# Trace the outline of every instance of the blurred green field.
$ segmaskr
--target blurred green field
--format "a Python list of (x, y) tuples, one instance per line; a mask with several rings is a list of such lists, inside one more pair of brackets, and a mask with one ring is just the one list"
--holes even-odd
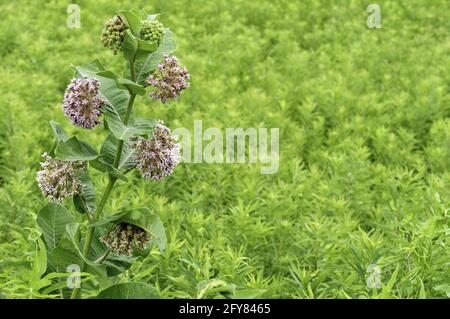
[[(80, 65), (97, 58), (115, 72), (122, 70), (123, 60), (102, 47), (99, 39), (104, 22), (121, 9), (141, 8), (162, 14), (160, 20), (176, 34), (178, 48), (176, 54), (192, 74), (191, 87), (175, 102), (165, 105), (143, 98), (138, 99), (135, 109), (138, 115), (164, 119), (170, 128), (193, 127), (194, 120), (201, 119), (204, 127), (280, 127), (280, 169), (276, 175), (260, 175), (260, 165), (181, 164), (172, 176), (158, 183), (143, 180), (134, 172), (131, 184), (119, 183), (106, 208), (106, 214), (131, 206), (148, 206), (162, 217), (168, 236), (168, 247), (163, 255), (155, 248), (145, 260), (134, 265), (118, 280), (147, 282), (156, 287), (164, 298), (217, 298), (238, 288), (237, 297), (306, 298), (442, 298), (450, 296), (450, 250), (449, 246), (450, 182), (450, 9), (448, 0), (381, 1), (382, 29), (371, 30), (366, 27), (368, 1), (248, 1), (242, 0), (198, 1), (176, 0), (114, 2), (104, 0), (75, 2), (81, 7), (81, 29), (69, 29), (66, 25), (68, 1), (23, 1), (1, 2), (0, 9), (0, 294), (8, 298), (32, 298), (28, 275), (39, 234), (35, 224), (36, 213), (46, 203), (35, 181), (41, 154), (54, 143), (49, 121), (58, 121), (69, 131), (98, 146), (105, 136), (100, 128), (86, 133), (73, 127), (61, 112), (63, 93), (73, 74), (72, 65)], [(381, 289), (367, 288), (368, 268), (371, 264), (379, 265), (382, 285)], [(105, 188), (107, 180), (97, 174), (94, 181), (99, 191)]]

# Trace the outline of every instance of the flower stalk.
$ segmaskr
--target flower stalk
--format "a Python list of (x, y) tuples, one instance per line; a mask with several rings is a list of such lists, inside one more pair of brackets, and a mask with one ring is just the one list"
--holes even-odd
[[(109, 175), (109, 180), (104, 193), (102, 197), (99, 205), (94, 213), (93, 218), (88, 222), (95, 222), (100, 218), (107, 201), (112, 191), (117, 180), (117, 177)], [(90, 247), (92, 243), (93, 235), (96, 227), (89, 227), (86, 237), (82, 252), (85, 259), (87, 259)], [(123, 122), (126, 126), (128, 124), (129, 118), (133, 108), (134, 102), (136, 95), (130, 91), (130, 98), (128, 102), (127, 109), (124, 118)], [(113, 167), (118, 168), (120, 161), (122, 151), (124, 142), (123, 140), (119, 140), (117, 150), (114, 158)], [(135, 79), (135, 58), (130, 63), (130, 69), (131, 79), (134, 83)], [(79, 293), (80, 288), (74, 288), (71, 295), (71, 299), (77, 298)], [(81, 272), (83, 272), (86, 265), (83, 260), (83, 264), (81, 268)], [(106, 259), (107, 255), (103, 258)]]

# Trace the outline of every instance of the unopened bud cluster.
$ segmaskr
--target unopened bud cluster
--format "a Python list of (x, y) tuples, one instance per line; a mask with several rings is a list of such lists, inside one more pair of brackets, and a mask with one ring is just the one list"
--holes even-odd
[(37, 181), (43, 195), (51, 201), (54, 202), (62, 202), (65, 198), (73, 196), (82, 192), (82, 185), (77, 177), (77, 173), (85, 171), (86, 167), (85, 163), (78, 161), (64, 161), (55, 159), (51, 157), (45, 152), (42, 157), (46, 160), (41, 163), (41, 170), (37, 172)]
[(150, 42), (156, 42), (158, 46), (162, 43), (164, 37), (163, 24), (160, 22), (156, 20), (150, 21), (151, 20), (149, 20), (142, 21), (141, 35), (142, 39), (143, 39)]
[(99, 239), (112, 251), (120, 255), (131, 256), (133, 251), (133, 249), (144, 250), (150, 241), (151, 237), (145, 230), (135, 225), (130, 224), (126, 223), (120, 223), (112, 228), (109, 232)]
[(122, 49), (123, 42), (125, 37), (125, 32), (128, 27), (127, 26), (120, 16), (115, 16), (105, 23), (105, 27), (102, 33), (101, 40), (104, 46), (114, 51), (114, 55), (115, 54)]

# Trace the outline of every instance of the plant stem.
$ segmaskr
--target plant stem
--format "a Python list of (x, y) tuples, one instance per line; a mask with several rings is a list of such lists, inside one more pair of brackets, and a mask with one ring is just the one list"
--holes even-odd
[[(95, 221), (99, 219), (102, 213), (103, 209), (106, 204), (107, 200), (111, 193), (115, 183), (117, 181), (117, 177), (111, 176), (110, 175), (109, 180), (104, 193), (98, 206), (94, 213), (94, 216), (88, 221)], [(89, 227), (85, 240), (82, 253), (85, 259), (87, 259), (89, 251), (92, 241), (95, 227)], [(129, 99), (126, 112), (124, 116), (123, 123), (127, 126), (129, 119), (133, 106), (136, 95), (130, 91), (130, 99)], [(115, 168), (119, 167), (120, 160), (124, 142), (123, 140), (119, 140), (113, 164)], [(135, 57), (130, 62), (130, 68), (131, 80), (135, 82)], [(80, 288), (73, 288), (71, 295), (71, 299), (77, 298), (80, 290)], [(83, 272), (86, 265), (85, 261), (83, 259), (81, 267), (81, 272)], [(102, 257), (102, 262), (109, 255), (109, 250), (108, 253)]]
[[(129, 119), (132, 109), (134, 101), (136, 95), (130, 91), (130, 98), (128, 103), (126, 112), (124, 116), (123, 122), (126, 126), (128, 123)], [(116, 154), (114, 160), (114, 164), (113, 162), (114, 167), (118, 168), (123, 147), (124, 142), (123, 140), (119, 140)], [(135, 82), (135, 59), (133, 59), (130, 63), (130, 68), (131, 80)]]
[[(94, 214), (93, 220), (97, 220), (100, 216), (103, 209), (110, 194), (117, 179), (113, 178), (110, 178), (104, 193), (100, 202)], [(82, 253), (85, 259), (87, 259), (89, 250), (91, 245), (95, 227), (90, 227), (87, 233), (84, 244)], [(77, 298), (80, 288), (74, 288), (71, 295), (71, 299)], [(85, 265), (84, 259), (80, 268), (82, 273), (84, 271)]]

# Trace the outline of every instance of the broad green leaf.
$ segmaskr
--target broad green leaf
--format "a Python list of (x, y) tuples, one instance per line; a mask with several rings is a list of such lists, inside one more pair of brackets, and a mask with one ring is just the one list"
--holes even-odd
[(73, 137), (64, 142), (59, 142), (56, 148), (55, 153), (56, 158), (61, 160), (74, 161), (88, 161), (96, 159), (99, 156), (95, 149), (87, 143), (78, 141), (77, 137)]
[(94, 186), (88, 171), (78, 173), (78, 178), (82, 185), (82, 194), (77, 194), (79, 195), (74, 196), (74, 204), (77, 210), (81, 213), (94, 213), (96, 206), (96, 195)]
[[(120, 171), (124, 170), (125, 171), (129, 170), (135, 167), (136, 164), (135, 159), (135, 154), (133, 148), (132, 150), (129, 144), (126, 140), (123, 145), (119, 164), (117, 169)], [(106, 139), (101, 148), (100, 153), (103, 159), (108, 163), (113, 164), (115, 155), (117, 151), (118, 143), (118, 139), (111, 133)]]
[(97, 299), (158, 299), (160, 298), (159, 294), (156, 289), (145, 283), (134, 283), (131, 282), (127, 283), (120, 283), (112, 286), (103, 290), (98, 294)]
[(139, 136), (146, 136), (147, 138), (151, 135), (153, 128), (156, 123), (156, 120), (139, 120), (134, 122), (127, 125), (124, 124), (119, 114), (111, 107), (107, 106), (104, 111), (108, 127), (113, 134), (118, 140), (122, 140), (127, 141), (130, 137)]
[(152, 53), (156, 51), (158, 47), (158, 44), (155, 42), (149, 42), (141, 39), (137, 39), (138, 45), (138, 49), (136, 53), (136, 59), (141, 59), (139, 58), (145, 57), (150, 53)]
[(138, 43), (138, 38), (135, 37), (129, 29), (125, 33), (124, 41), (122, 47), (123, 52), (125, 60), (131, 61), (135, 59), (139, 44)]
[(55, 151), (58, 144), (58, 143), (62, 141), (63, 142), (67, 141), (68, 138), (64, 130), (60, 124), (56, 122), (52, 121), (50, 121), (50, 125), (51, 125), (53, 131), (56, 138), (56, 141), (49, 152), (49, 155), (52, 157), (56, 156), (55, 155)]
[(94, 74), (100, 72), (105, 71), (105, 69), (101, 62), (97, 59), (94, 60), (80, 67), (76, 66), (71, 66), (78, 72), (77, 68), (81, 68), (86, 72)]
[[(66, 243), (65, 247), (58, 247), (51, 251), (48, 256), (49, 260), (49, 266), (50, 264), (53, 271), (60, 272), (67, 271), (69, 266), (74, 267), (72, 266), (77, 265), (81, 268), (83, 263), (83, 259), (81, 258), (79, 253), (72, 247), (68, 245), (70, 240), (64, 239)], [(107, 278), (106, 266), (89, 262), (85, 266), (84, 272), (94, 275), (97, 280), (103, 285), (107, 285), (109, 281)]]
[(80, 260), (85, 263), (87, 272), (98, 275), (102, 281), (107, 278), (106, 265), (98, 264), (91, 260), (85, 257), (81, 250), (81, 246), (82, 244), (80, 236), (80, 225), (76, 223), (66, 224), (66, 231), (67, 239), (72, 243), (72, 247), (69, 249), (74, 249), (78, 256)]
[(128, 178), (124, 175), (116, 168), (112, 165), (112, 162), (110, 163), (106, 161), (102, 158), (99, 158), (95, 160), (90, 162), (91, 167), (95, 169), (104, 173), (108, 173), (110, 175), (122, 180), (126, 182), (128, 181)]
[(66, 229), (66, 225), (74, 221), (73, 217), (68, 210), (59, 204), (49, 203), (40, 210), (37, 217), (37, 223), (42, 231), (44, 238), (46, 244), (49, 250), (51, 250), (57, 247), (58, 243)]
[(83, 66), (76, 66), (74, 67), (77, 72), (80, 76), (84, 76), (89, 78), (93, 78), (99, 81), (100, 85), (99, 92), (100, 90), (99, 96), (109, 105), (115, 109), (117, 113), (121, 115), (121, 116), (125, 114), (130, 96), (127, 90), (119, 88), (117, 82), (116, 77), (111, 75), (113, 72), (106, 72), (102, 66), (100, 65), (98, 61), (94, 61), (87, 65)]
[(132, 10), (121, 10), (120, 9), (119, 14), (124, 17), (131, 31), (135, 36), (139, 37), (141, 30), (141, 20), (140, 13), (137, 12)]
[(136, 61), (136, 82), (142, 86), (146, 86), (146, 80), (148, 76), (154, 72), (163, 59), (164, 55), (168, 55), (172, 53), (176, 50), (176, 46), (173, 33), (166, 27), (164, 30), (164, 37), (163, 41), (159, 47), (157, 48), (155, 52), (149, 54), (145, 57), (143, 57)]
[(135, 60), (148, 55), (148, 54), (156, 51), (159, 45), (155, 42), (150, 42), (143, 40), (136, 36), (129, 30), (126, 30), (124, 40), (122, 48), (124, 54), (124, 58), (129, 61)]
[(69, 139), (68, 138), (62, 126), (58, 123), (54, 121), (50, 121), (50, 124), (55, 135), (57, 141), (60, 142), (65, 142)]
[(137, 95), (144, 95), (146, 91), (145, 91), (144, 87), (128, 79), (123, 78), (119, 78), (118, 81), (118, 83), (122, 85), (130, 91)]

